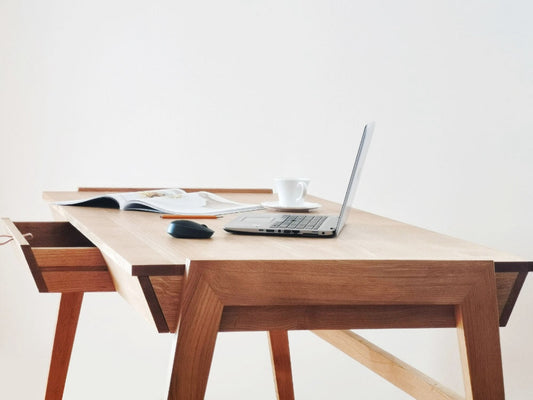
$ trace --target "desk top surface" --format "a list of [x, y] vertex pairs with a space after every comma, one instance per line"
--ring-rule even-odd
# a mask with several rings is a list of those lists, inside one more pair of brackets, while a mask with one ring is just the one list
[[[525, 261], [518, 257], [482, 246], [359, 210], [353, 209], [341, 235], [335, 238], [308, 238], [238, 235], [225, 232], [222, 227], [235, 215], [227, 215], [222, 218], [203, 221], [216, 232], [211, 239], [176, 239], [165, 233], [170, 220], [162, 219], [155, 213], [73, 206], [60, 206], [52, 203], [55, 201], [86, 198], [99, 193], [81, 192], [45, 192], [44, 199], [50, 202], [52, 210], [58, 217], [68, 221], [93, 242], [106, 256], [114, 259], [135, 275], [147, 273], [158, 268], [164, 272], [166, 266], [186, 264], [187, 260], [319, 260], [334, 259], [451, 260], [490, 260], [501, 262]], [[272, 194], [264, 193], [223, 193], [225, 197], [241, 202], [256, 203], [273, 200]], [[321, 203], [322, 207], [314, 213], [337, 215], [340, 205], [311, 196], [309, 200]]]

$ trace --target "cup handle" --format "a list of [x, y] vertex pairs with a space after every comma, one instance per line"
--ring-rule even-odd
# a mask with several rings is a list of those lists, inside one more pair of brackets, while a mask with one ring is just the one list
[[298, 203], [303, 201], [304, 198], [307, 194], [307, 184], [304, 182], [299, 182], [298, 185], [300, 186], [301, 192], [301, 193], [297, 200]]

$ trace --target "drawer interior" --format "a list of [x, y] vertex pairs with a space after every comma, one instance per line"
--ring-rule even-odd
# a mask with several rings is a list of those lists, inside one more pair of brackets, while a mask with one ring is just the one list
[[68, 222], [55, 221], [49, 222], [13, 222], [8, 219], [2, 220], [19, 246], [40, 292], [57, 292], [61, 293], [76, 292], [115, 291], [114, 285], [105, 260], [97, 247], [72, 225]]

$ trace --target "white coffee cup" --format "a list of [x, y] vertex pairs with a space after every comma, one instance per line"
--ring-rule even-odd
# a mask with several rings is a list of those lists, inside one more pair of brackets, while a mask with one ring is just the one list
[[310, 180], [303, 178], [276, 178], [274, 181], [274, 193], [277, 193], [279, 201], [279, 205], [283, 207], [291, 207], [303, 205], [305, 201], [304, 199], [307, 193], [307, 190]]

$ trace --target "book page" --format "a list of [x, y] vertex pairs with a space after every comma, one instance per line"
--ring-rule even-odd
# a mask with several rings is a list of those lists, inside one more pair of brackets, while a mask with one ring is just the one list
[[169, 214], [196, 215], [219, 215], [229, 213], [259, 209], [262, 207], [255, 204], [245, 204], [232, 201], [211, 193], [210, 192], [196, 192], [170, 195], [166, 196], [158, 196], [130, 201], [125, 208], [127, 210], [139, 210], [161, 212]]
[[114, 208], [125, 209], [128, 203], [134, 201], [148, 199], [158, 197], [168, 197], [170, 198], [182, 195], [185, 191], [178, 189], [162, 189], [160, 190], [125, 192], [105, 194], [80, 200], [73, 200], [57, 202], [56, 204], [63, 205], [73, 205], [93, 207]]
[[58, 202], [55, 204], [64, 205], [69, 205], [110, 208], [118, 208], [125, 210], [147, 211], [170, 214], [193, 215], [215, 215], [261, 209], [262, 207], [257, 204], [247, 204], [235, 202], [224, 198], [215, 194], [203, 191], [187, 193], [180, 189], [162, 189], [157, 190], [116, 193], [102, 195], [80, 200]]

